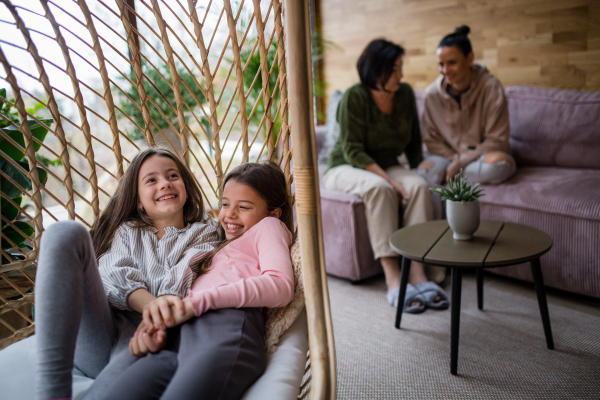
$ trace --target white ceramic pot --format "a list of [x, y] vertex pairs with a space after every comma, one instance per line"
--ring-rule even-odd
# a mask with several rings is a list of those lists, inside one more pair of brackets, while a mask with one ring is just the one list
[[463, 203], [446, 200], [446, 213], [448, 223], [453, 232], [453, 238], [456, 240], [470, 240], [474, 232], [478, 229], [480, 222], [480, 205], [479, 201], [472, 201]]

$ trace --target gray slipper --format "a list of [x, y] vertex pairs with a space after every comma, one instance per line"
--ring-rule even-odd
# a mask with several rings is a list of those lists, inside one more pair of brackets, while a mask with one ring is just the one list
[[[425, 311], [426, 305], [425, 299], [423, 296], [412, 284], [408, 283], [407, 285], [405, 297], [404, 301], [403, 312], [416, 314]], [[397, 307], [399, 300], [399, 294], [400, 288], [398, 287], [388, 291], [386, 296], [391, 306]], [[418, 302], [421, 304], [413, 305], [410, 304], [414, 302]]]
[[[419, 291], [425, 300], [426, 306], [433, 309], [447, 309], [449, 305], [448, 297], [445, 291], [438, 285], [435, 282], [429, 281], [420, 283], [415, 286], [415, 290]], [[439, 301], [435, 301], [438, 296], [442, 299]]]

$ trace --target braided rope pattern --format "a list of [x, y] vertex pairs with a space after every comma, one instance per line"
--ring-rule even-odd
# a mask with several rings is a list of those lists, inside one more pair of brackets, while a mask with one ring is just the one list
[[317, 205], [313, 182], [315, 181], [314, 176], [315, 172], [313, 167], [300, 167], [296, 166], [293, 173], [296, 190], [296, 209], [299, 215], [317, 215]]

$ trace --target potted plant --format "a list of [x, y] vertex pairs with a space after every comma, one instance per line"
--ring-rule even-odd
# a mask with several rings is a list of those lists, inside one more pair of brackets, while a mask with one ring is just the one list
[[483, 189], [478, 189], [479, 183], [472, 186], [468, 184], [461, 169], [455, 177], [448, 180], [448, 188], [438, 185], [430, 190], [440, 194], [442, 200], [446, 200], [446, 213], [448, 223], [453, 232], [453, 238], [456, 240], [470, 240], [474, 232], [478, 229], [480, 222], [480, 218], [479, 197], [483, 196]]

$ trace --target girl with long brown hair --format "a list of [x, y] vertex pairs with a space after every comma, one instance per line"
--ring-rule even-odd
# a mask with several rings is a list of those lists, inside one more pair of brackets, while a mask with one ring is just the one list
[[83, 225], [73, 221], [58, 222], [50, 226], [42, 236], [35, 296], [37, 355], [36, 394], [37, 399], [70, 399], [72, 388], [72, 370], [74, 365], [86, 375], [96, 379], [87, 395], [94, 397], [101, 395], [106, 388], [135, 359], [127, 350], [128, 343], [141, 321], [144, 310], [160, 314], [167, 325], [172, 324], [170, 310], [157, 308], [158, 299], [185, 297], [195, 277], [188, 264], [192, 259], [207, 256], [219, 242], [219, 234], [216, 227], [208, 222], [200, 192], [190, 171], [173, 153], [165, 149], [149, 148], [137, 154], [120, 180], [116, 191], [88, 234]]
[[184, 399], [200, 397], [204, 399], [239, 399], [265, 369], [264, 322], [261, 312], [261, 307], [283, 307], [293, 299], [294, 281], [289, 249], [292, 243], [293, 217], [284, 175], [280, 168], [272, 162], [245, 163], [232, 170], [223, 181], [223, 195], [220, 206], [219, 221], [225, 233], [226, 241], [198, 266], [201, 275], [196, 279], [188, 296], [180, 303], [164, 301], [172, 310], [177, 328], [167, 330], [155, 328], [167, 325], [161, 314], [145, 313], [143, 323], [130, 343], [130, 351], [138, 356], [146, 355], [128, 369], [106, 394], [105, 399]]

